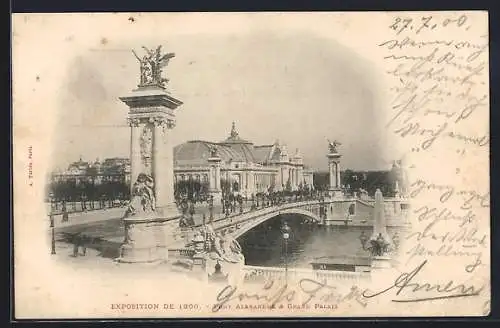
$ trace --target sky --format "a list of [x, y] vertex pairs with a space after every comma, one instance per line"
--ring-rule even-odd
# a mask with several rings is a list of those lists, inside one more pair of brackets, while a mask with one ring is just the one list
[[129, 156], [130, 130], [126, 123], [127, 106], [118, 98], [129, 94], [137, 86], [139, 79], [139, 65], [131, 50], [142, 54], [141, 45], [154, 48], [161, 43], [165, 52], [172, 52], [176, 54], [164, 71], [164, 75], [169, 78], [168, 89], [172, 96], [184, 102], [177, 110], [177, 123], [172, 136], [173, 146], [189, 140], [221, 141], [228, 136], [233, 120], [241, 137], [257, 144], [271, 144], [277, 139], [286, 144], [290, 152], [300, 149], [306, 165], [314, 169], [323, 170], [327, 168], [327, 139], [341, 141], [342, 167], [360, 170], [387, 169], [396, 155], [387, 154], [387, 141], [384, 133], [381, 104], [376, 96], [380, 92], [376, 73], [366, 56], [345, 46], [313, 34], [301, 33], [269, 33], [251, 31], [247, 33], [172, 35], [163, 38], [157, 35], [135, 42], [102, 39], [98, 46], [75, 53], [69, 63], [58, 96], [57, 132], [53, 142], [53, 167], [63, 168], [80, 157], [87, 160]]

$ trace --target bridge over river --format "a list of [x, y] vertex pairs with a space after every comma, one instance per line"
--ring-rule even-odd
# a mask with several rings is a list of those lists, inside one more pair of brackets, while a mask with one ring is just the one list
[[[193, 215], [194, 226], [174, 229], [169, 247], [174, 253], [181, 252], [192, 239], [196, 231], [203, 226], [203, 217], [205, 217], [205, 223], [210, 223], [216, 232], [230, 235], [234, 238], [239, 240], [250, 231], [278, 216], [286, 216], [290, 218], [301, 218], [321, 226], [360, 227], [369, 227], [373, 225], [372, 214], [374, 206], [372, 200], [349, 197], [333, 199], [324, 198], [301, 199], [290, 197], [277, 204], [260, 203], [258, 209], [255, 203], [249, 202], [244, 202], [241, 207], [236, 207], [233, 213], [223, 213], [220, 206], [214, 206], [211, 212], [207, 204], [198, 204]], [[123, 215], [126, 208], [113, 208], [72, 214], [67, 222], [63, 222], [61, 213], [55, 216], [55, 230], [57, 239], [71, 241], [72, 236], [79, 234], [89, 237], [89, 247], [99, 249], [102, 255], [110, 258], [118, 256], [119, 248], [124, 239]], [[388, 198], [384, 200], [386, 221], [388, 227], [400, 227], [408, 224], [406, 200], [399, 198]]]

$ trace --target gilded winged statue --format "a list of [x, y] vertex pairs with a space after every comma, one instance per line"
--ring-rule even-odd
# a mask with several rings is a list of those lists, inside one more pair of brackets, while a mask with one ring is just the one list
[[140, 63], [141, 77], [140, 82], [140, 86], [155, 85], [159, 86], [164, 87], [168, 80], [168, 79], [162, 77], [162, 69], [167, 66], [171, 58], [175, 57], [175, 53], [169, 53], [162, 55], [161, 50], [162, 46], [160, 45], [154, 51], [144, 46], [142, 47], [146, 53], [141, 59], [133, 49], [132, 51], [134, 55]]
[[329, 145], [329, 149], [330, 153], [337, 153], [337, 146], [339, 146], [342, 144], [336, 140], [335, 139], [332, 143], [332, 141], [328, 140]]

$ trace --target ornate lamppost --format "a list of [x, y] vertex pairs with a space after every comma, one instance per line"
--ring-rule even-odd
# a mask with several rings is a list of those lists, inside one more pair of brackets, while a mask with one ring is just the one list
[[213, 208], [214, 204], [212, 203], [214, 203], [213, 196], [211, 196], [209, 202], [209, 211], [210, 215], [209, 219], [211, 223], [213, 220]]
[[285, 221], [281, 229], [283, 237], [285, 244], [285, 284], [288, 284], [288, 240], [290, 236], [291, 229], [288, 225], [286, 221]]
[[226, 218], [229, 217], [230, 213], [230, 207], [231, 201], [228, 199], [224, 201], [226, 202], [225, 209], [225, 216]]
[[57, 210], [57, 202], [54, 202], [55, 198], [52, 192], [51, 192], [48, 197], [49, 198], [50, 208], [51, 213], [55, 210]]
[[51, 254], [54, 255], [56, 254], [55, 245], [55, 230], [54, 232], [55, 227], [54, 220], [54, 216], [52, 212], [51, 212], [49, 216], [50, 218], [51, 237]]

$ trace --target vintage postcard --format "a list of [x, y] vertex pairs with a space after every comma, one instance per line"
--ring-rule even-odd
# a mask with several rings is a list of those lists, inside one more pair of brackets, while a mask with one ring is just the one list
[[488, 13], [480, 11], [436, 12], [200, 13], [139, 13], [13, 14], [13, 54], [14, 212], [13, 217], [15, 309], [16, 319], [77, 319], [247, 317], [486, 316], [490, 310], [489, 83]]

